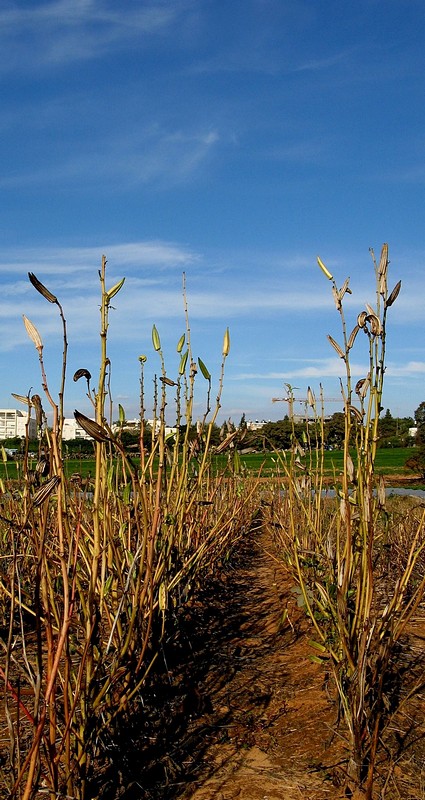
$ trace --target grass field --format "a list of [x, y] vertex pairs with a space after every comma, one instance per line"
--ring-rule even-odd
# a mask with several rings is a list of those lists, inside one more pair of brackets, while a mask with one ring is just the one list
[[[390, 477], [394, 475], [402, 475], [406, 477], [413, 477], [412, 472], [405, 468], [405, 462], [413, 453], [412, 448], [391, 448], [386, 449], [378, 449], [376, 457], [376, 473]], [[264, 453], [251, 453], [240, 456], [240, 466], [251, 475], [257, 474], [261, 471], [261, 476], [268, 477], [275, 475], [278, 471], [278, 457], [275, 453], [268, 452]], [[68, 477], [74, 474], [79, 474], [83, 478], [94, 476], [95, 463], [93, 459], [70, 459], [65, 462], [66, 473]], [[334, 473], [338, 475], [342, 470], [343, 462], [343, 450], [336, 450], [329, 452], [325, 452], [325, 472], [330, 478]], [[10, 461], [6, 464], [0, 463], [0, 479], [17, 479], [20, 466], [19, 462]], [[223, 455], [216, 457], [218, 469], [222, 469], [226, 464], [229, 456]], [[30, 468], [35, 468], [36, 461], [30, 464]], [[196, 463], [194, 462], [193, 467], [196, 471]], [[355, 452], [351, 455], [355, 460]], [[136, 458], [133, 463], [138, 463]]]

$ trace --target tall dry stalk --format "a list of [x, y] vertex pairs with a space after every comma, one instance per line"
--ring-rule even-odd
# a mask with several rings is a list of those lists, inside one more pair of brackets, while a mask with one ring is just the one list
[[[301, 599], [315, 631], [313, 644], [316, 659], [331, 668], [336, 684], [341, 712], [348, 729], [349, 746], [348, 783], [369, 800], [372, 796], [377, 752], [381, 735], [398, 700], [391, 684], [396, 666], [394, 659], [400, 638], [422, 598], [425, 580], [417, 569], [425, 546], [425, 513], [415, 521], [407, 556], [391, 587], [378, 575], [385, 543], [384, 533], [388, 526], [384, 482], [375, 473], [375, 460], [385, 372], [387, 314], [399, 294], [401, 282], [388, 292], [388, 247], [384, 244], [378, 264], [372, 252], [376, 286], [375, 303], [362, 309], [352, 330], [348, 332], [343, 300], [350, 291], [348, 278], [339, 289], [333, 276], [319, 258], [318, 263], [331, 284], [334, 301], [341, 321], [342, 343], [328, 335], [329, 342], [341, 360], [345, 374], [340, 384], [345, 420], [343, 473], [334, 476], [334, 500], [324, 492], [323, 455], [324, 451], [323, 402], [318, 403], [310, 389], [307, 404], [312, 415], [304, 442], [294, 441], [290, 460], [281, 462], [289, 482], [287, 489], [275, 506], [279, 541], [297, 584]], [[364, 377], [353, 384], [350, 354], [361, 336], [367, 363]], [[310, 437], [314, 427], [316, 431], [314, 449]]]
[[[62, 456], [63, 396], [66, 371], [67, 333], [62, 308], [54, 295], [33, 275], [29, 280], [47, 301], [58, 306], [63, 323], [64, 339], [61, 388], [58, 404], [51, 396], [44, 367], [42, 338], [33, 323], [25, 317], [25, 327], [39, 355], [42, 394], [50, 405], [53, 426], [48, 428], [41, 395], [17, 396], [36, 417], [39, 431], [39, 457], [35, 472], [26, 456], [21, 481], [4, 487], [0, 517], [0, 536], [2, 612], [8, 622], [0, 632], [2, 648], [0, 667], [10, 746], [3, 786], [11, 800], [67, 796], [79, 800], [93, 800], [99, 790], [96, 775], [102, 753], [113, 736], [116, 722], [132, 711], [160, 651], [167, 620], [236, 539], [248, 529], [255, 506], [255, 483], [242, 491], [239, 478], [212, 474], [211, 430], [220, 408], [225, 363], [229, 350], [229, 334], [225, 333], [215, 408], [210, 412], [211, 375], [202, 360], [193, 357], [187, 308], [186, 331], [177, 344], [178, 362], [173, 379], [168, 376], [158, 330], [153, 327], [152, 344], [161, 369], [154, 394], [155, 419], [148, 450], [142, 432], [146, 429], [143, 368], [147, 357], [141, 356], [140, 458], [130, 457], [121, 441], [126, 412], [119, 407], [120, 424], [116, 430], [107, 419], [106, 403], [110, 393], [111, 366], [107, 347], [111, 299], [123, 288], [123, 280], [107, 290], [106, 258], [102, 258], [100, 274], [100, 360], [97, 387], [92, 388], [90, 371], [85, 367], [76, 371], [74, 380], [85, 380], [95, 419], [76, 411], [76, 419], [94, 441], [95, 475], [88, 485], [68, 480]], [[206, 386], [206, 409], [195, 439], [191, 439], [195, 382], [199, 377]], [[178, 433], [172, 441], [166, 434], [166, 408], [170, 403], [169, 392], [174, 394]]]

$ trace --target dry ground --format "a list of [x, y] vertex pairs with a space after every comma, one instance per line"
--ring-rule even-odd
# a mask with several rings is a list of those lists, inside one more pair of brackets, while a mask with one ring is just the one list
[[[346, 797], [343, 790], [346, 753], [343, 726], [336, 726], [337, 708], [331, 680], [320, 665], [311, 662], [307, 623], [296, 605], [292, 584], [265, 533], [258, 529], [245, 539], [236, 558], [222, 567], [220, 576], [206, 588], [179, 618], [180, 634], [166, 643], [162, 659], [167, 666], [162, 680], [144, 700], [145, 733], [140, 737], [140, 719], [126, 731], [127, 746], [112, 754], [108, 776], [104, 776], [102, 796], [108, 799], [193, 800], [228, 800], [239, 797], [248, 800], [339, 800]], [[420, 693], [398, 714], [386, 739], [378, 769], [376, 797], [385, 800], [425, 798], [425, 703]], [[422, 656], [424, 627], [419, 620], [402, 653], [403, 666], [418, 676], [423, 672]], [[121, 784], [117, 790], [117, 773]]]

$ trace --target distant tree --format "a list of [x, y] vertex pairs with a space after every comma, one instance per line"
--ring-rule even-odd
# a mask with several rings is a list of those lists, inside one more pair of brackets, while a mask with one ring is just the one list
[[422, 401], [416, 410], [414, 414], [415, 421], [418, 427], [419, 428], [424, 425], [425, 425], [425, 401]]

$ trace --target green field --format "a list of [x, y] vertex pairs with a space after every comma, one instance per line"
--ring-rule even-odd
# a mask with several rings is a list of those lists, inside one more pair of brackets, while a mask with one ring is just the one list
[[[412, 476], [411, 472], [404, 466], [406, 461], [415, 451], [411, 448], [390, 448], [377, 450], [375, 466], [376, 472], [387, 476], [398, 475]], [[251, 475], [257, 475], [261, 470], [261, 475], [266, 477], [282, 473], [282, 466], [278, 467], [280, 458], [276, 453], [268, 452], [264, 453], [251, 453], [239, 456], [241, 467]], [[66, 473], [69, 477], [76, 472], [84, 478], [94, 475], [94, 468], [95, 464], [93, 459], [65, 460]], [[343, 453], [340, 449], [324, 453], [325, 473], [331, 477], [335, 472], [336, 476], [342, 471]], [[20, 462], [10, 461], [6, 464], [0, 463], [0, 478], [16, 479], [21, 466]], [[224, 454], [215, 458], [219, 472], [229, 463], [229, 457]], [[30, 468], [35, 468], [36, 461], [30, 462]], [[355, 459], [354, 451], [351, 456]], [[196, 472], [195, 461], [193, 467]], [[137, 459], [132, 460], [137, 464]]]

